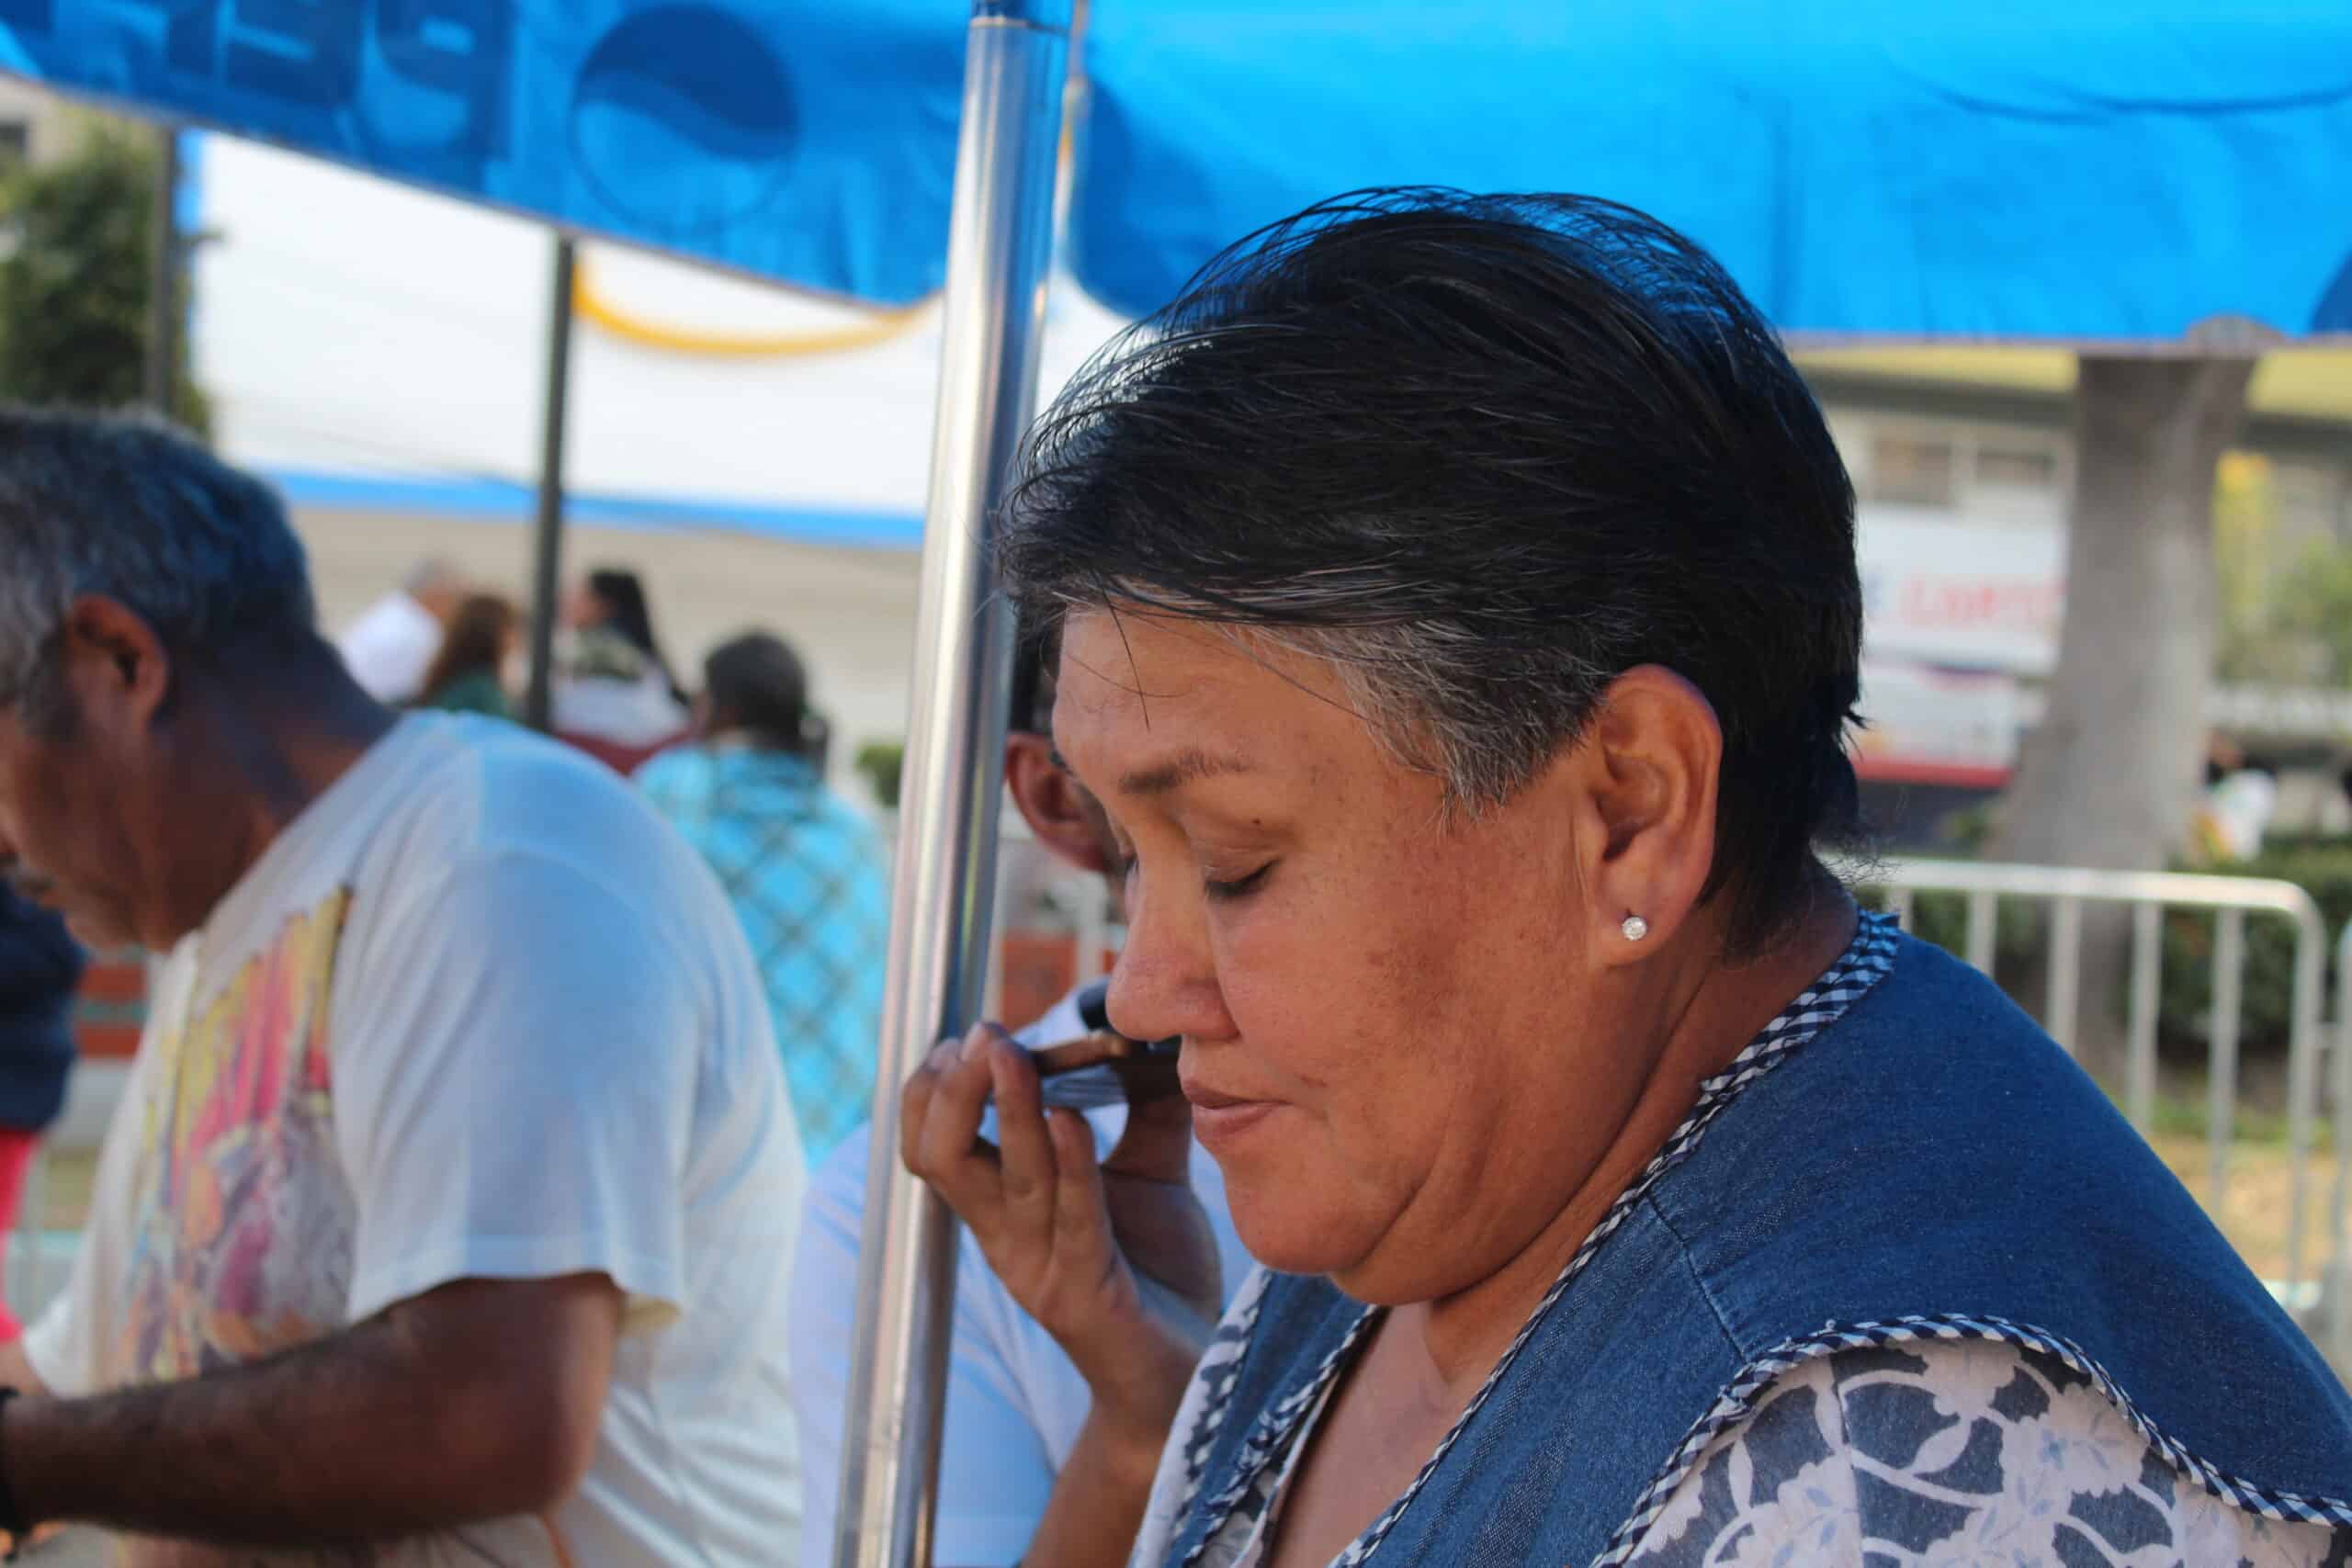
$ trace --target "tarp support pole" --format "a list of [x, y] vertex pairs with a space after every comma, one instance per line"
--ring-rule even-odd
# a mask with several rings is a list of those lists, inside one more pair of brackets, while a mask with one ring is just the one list
[[167, 121], [157, 129], [158, 158], [152, 197], [148, 338], [143, 370], [144, 402], [160, 418], [176, 423], [181, 412], [178, 397], [180, 331], [183, 320], [180, 284], [182, 244], [177, 224], [177, 189], [179, 182], [179, 129]]
[[532, 727], [546, 731], [551, 723], [553, 638], [560, 606], [564, 492], [564, 453], [572, 324], [575, 242], [561, 231], [554, 236], [547, 340], [541, 452], [534, 529], [529, 666], [524, 716]]
[[1069, 45], [1069, 0], [976, 0], [970, 26], [950, 236], [941, 375], [928, 500], [888, 964], [835, 1539], [823, 1546], [835, 1568], [928, 1568], [944, 1400], [956, 1242], [952, 1215], [898, 1163], [899, 1089], [937, 1041], [961, 1032], [978, 1015], [986, 984], [1012, 626], [995, 591], [990, 547], [993, 521], [1016, 446], [1033, 409], [1051, 248], [1056, 163]]

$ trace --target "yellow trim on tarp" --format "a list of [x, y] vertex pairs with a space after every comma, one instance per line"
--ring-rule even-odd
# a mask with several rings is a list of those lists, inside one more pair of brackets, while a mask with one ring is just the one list
[[816, 355], [862, 348], [887, 342], [910, 330], [931, 304], [929, 298], [899, 310], [880, 311], [840, 326], [787, 333], [752, 333], [718, 332], [665, 325], [624, 310], [595, 289], [588, 259], [581, 257], [573, 273], [573, 313], [612, 335], [639, 345], [679, 354], [718, 357], [775, 358]]

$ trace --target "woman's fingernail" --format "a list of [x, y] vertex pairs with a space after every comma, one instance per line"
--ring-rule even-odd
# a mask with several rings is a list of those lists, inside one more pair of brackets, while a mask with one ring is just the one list
[[976, 1025], [965, 1038], [960, 1052], [961, 1059], [967, 1062], [977, 1059], [985, 1052], [989, 1042], [989, 1032], [986, 1025]]

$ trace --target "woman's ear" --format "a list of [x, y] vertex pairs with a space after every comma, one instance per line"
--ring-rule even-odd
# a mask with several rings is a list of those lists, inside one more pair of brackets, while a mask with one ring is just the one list
[[1005, 754], [1005, 785], [1017, 809], [1037, 840], [1063, 861], [1080, 870], [1101, 874], [1109, 871], [1111, 857], [1106, 846], [1107, 830], [1100, 810], [1083, 787], [1054, 761], [1051, 743], [1044, 735], [1018, 730], [1007, 736]]
[[1576, 770], [1592, 832], [1586, 837], [1580, 871], [1593, 904], [1591, 913], [1603, 961], [1631, 960], [1671, 940], [1697, 907], [1713, 868], [1717, 796], [1723, 746], [1721, 728], [1711, 704], [1687, 679], [1659, 666], [1642, 666], [1621, 675], [1604, 693], [1569, 765]]

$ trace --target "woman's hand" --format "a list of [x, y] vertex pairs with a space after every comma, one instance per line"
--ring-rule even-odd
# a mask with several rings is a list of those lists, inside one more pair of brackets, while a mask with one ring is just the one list
[[[1131, 1106], [1125, 1134], [1099, 1167], [1091, 1129], [1076, 1111], [1043, 1107], [1039, 1081], [1025, 1052], [994, 1026], [982, 1024], [959, 1043], [944, 1043], [909, 1081], [902, 1101], [901, 1156], [910, 1169], [934, 1187], [968, 1226], [990, 1266], [1017, 1303], [1052, 1334], [1086, 1380], [1095, 1401], [1091, 1421], [1122, 1450], [1156, 1461], [1194, 1364], [1216, 1325], [1222, 1299], [1218, 1255], [1205, 1213], [1189, 1186], [1190, 1111], [1182, 1097], [1169, 1096]], [[978, 1137], [982, 1117], [991, 1098], [997, 1110], [997, 1145]]]

